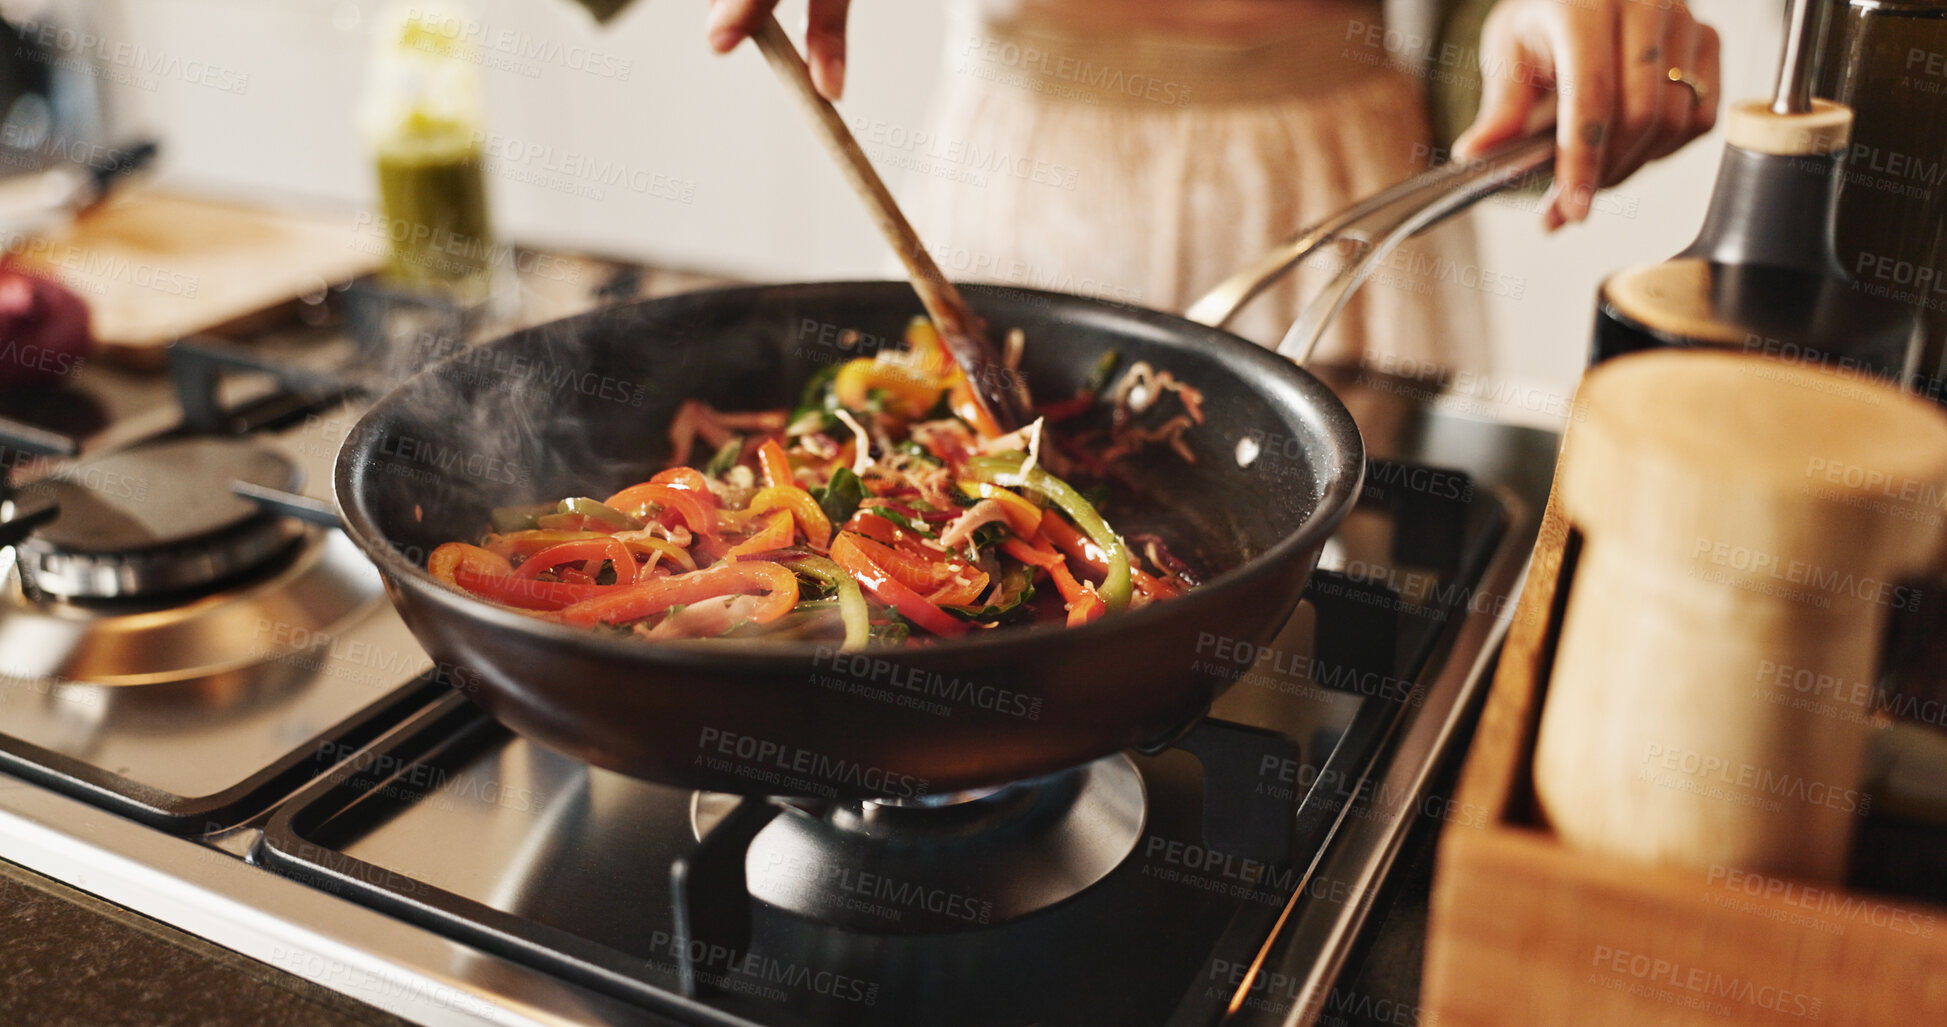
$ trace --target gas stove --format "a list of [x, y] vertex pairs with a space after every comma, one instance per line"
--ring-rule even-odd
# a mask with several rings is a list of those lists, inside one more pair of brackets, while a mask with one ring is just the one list
[[[393, 613], [375, 571], [334, 527], [324, 492], [331, 457], [373, 383], [345, 373], [344, 340], [322, 329], [276, 344], [179, 343], [173, 396], [148, 383], [121, 387], [85, 431], [0, 404], [0, 440], [13, 467], [0, 610], [0, 857], [409, 1019], [430, 1024], [1301, 1024], [1314, 1022], [1358, 949], [1375, 899], [1410, 829], [1429, 814], [1429, 782], [1455, 756], [1453, 739], [1483, 692], [1547, 491], [1552, 435], [1438, 412], [1423, 389], [1361, 371], [1324, 374], [1361, 411], [1374, 457], [1360, 504], [1332, 541], [1298, 614], [1268, 647], [1210, 636], [1193, 656], [1236, 682], [1189, 733], [1038, 780], [921, 800], [849, 803], [731, 797], [660, 787], [589, 766], [511, 734], [465, 699], [464, 669], [435, 665]], [[865, 681], [894, 703], [934, 701], [895, 682]]]

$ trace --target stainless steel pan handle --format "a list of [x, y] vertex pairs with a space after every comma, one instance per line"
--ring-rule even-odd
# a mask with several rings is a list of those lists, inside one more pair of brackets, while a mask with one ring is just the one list
[[1364, 199], [1299, 232], [1218, 285], [1188, 308], [1187, 319], [1215, 327], [1224, 327], [1246, 303], [1291, 268], [1333, 243], [1349, 240], [1357, 249], [1320, 293], [1309, 301], [1276, 350], [1301, 364], [1308, 360], [1315, 346], [1351, 294], [1399, 244], [1488, 197], [1552, 169], [1556, 150], [1553, 127], [1499, 146], [1478, 159], [1448, 163]]

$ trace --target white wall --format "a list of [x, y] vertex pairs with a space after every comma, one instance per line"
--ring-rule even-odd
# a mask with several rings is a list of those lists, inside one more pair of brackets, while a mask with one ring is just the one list
[[[887, 260], [868, 223], [760, 59], [748, 45], [726, 59], [709, 54], [701, 41], [702, 0], [643, 0], [605, 29], [564, 0], [473, 0], [495, 66], [487, 69], [491, 126], [502, 153], [537, 151], [526, 162], [505, 160], [489, 185], [502, 235], [761, 279], [784, 280], [882, 275]], [[236, 195], [292, 197], [338, 205], [370, 203], [369, 161], [351, 123], [378, 0], [91, 0], [103, 34], [142, 46], [154, 71], [125, 67], [121, 92], [136, 120], [164, 132], [169, 179]], [[1611, 197], [1594, 223], [1544, 239], [1530, 214], [1504, 204], [1483, 210], [1484, 267], [1526, 279], [1521, 299], [1492, 299], [1498, 366], [1507, 374], [1554, 383], [1572, 382], [1584, 359], [1593, 292], [1602, 275], [1619, 267], [1663, 258], [1686, 243], [1699, 222], [1720, 144], [1713, 138], [1636, 177]], [[860, 0], [856, 3], [846, 117], [918, 127], [944, 32], [940, 0]], [[1724, 31], [1727, 93], [1735, 98], [1764, 91], [1774, 66], [1781, 0], [1692, 0], [1693, 9]], [[641, 189], [596, 185], [563, 168], [617, 167]], [[207, 65], [229, 72], [227, 92], [180, 69]]]

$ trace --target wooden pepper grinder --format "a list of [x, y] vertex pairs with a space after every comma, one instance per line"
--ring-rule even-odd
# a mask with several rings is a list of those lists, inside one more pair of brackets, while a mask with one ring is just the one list
[[1937, 571], [1947, 550], [1947, 414], [1925, 401], [1876, 382], [1802, 365], [1706, 351], [1661, 350], [1617, 358], [1590, 372], [1577, 399], [1583, 416], [1566, 438], [1555, 496], [1581, 538], [1539, 732], [1533, 778], [1545, 818], [1568, 844], [1647, 863], [1731, 867], [1834, 881], [1842, 879], [1853, 829], [1872, 802], [1858, 787], [1881, 647], [1891, 613], [1919, 599], [1910, 582]]

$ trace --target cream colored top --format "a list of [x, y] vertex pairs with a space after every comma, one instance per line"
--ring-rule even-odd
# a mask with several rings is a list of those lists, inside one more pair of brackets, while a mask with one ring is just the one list
[[[896, 189], [948, 277], [1085, 294], [1179, 312], [1212, 286], [1307, 224], [1424, 169], [1432, 154], [1420, 79], [1399, 67], [1401, 40], [1388, 40], [1379, 0], [965, 0], [952, 4], [934, 104], [923, 141], [902, 149], [866, 144], [874, 159], [904, 172]], [[1374, 368], [1408, 377], [1440, 366], [1482, 368], [1486, 363], [1485, 302], [1519, 303], [1530, 284], [1479, 259], [1467, 219], [1456, 219], [1408, 245], [1376, 271], [1337, 318], [1316, 357], [1334, 363], [1372, 358]], [[1322, 254], [1259, 296], [1231, 325], [1239, 335], [1272, 346], [1336, 269], [1334, 254]]]
[[1351, 11], [1365, 13], [1376, 24], [1380, 18], [1381, 0], [973, 0], [981, 20], [990, 24], [1016, 24], [1079, 34], [1128, 38], [1154, 37], [1205, 45], [1252, 45], [1272, 36], [1325, 23]]

